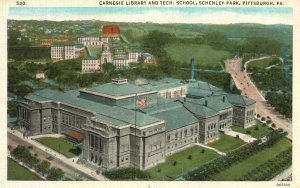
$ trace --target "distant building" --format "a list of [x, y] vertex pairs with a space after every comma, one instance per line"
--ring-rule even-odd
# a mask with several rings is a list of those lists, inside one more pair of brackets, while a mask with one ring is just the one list
[[82, 61], [82, 72], [85, 73], [90, 73], [94, 72], [98, 70], [100, 70], [101, 66], [100, 67], [101, 62], [100, 64], [100, 60], [99, 58], [89, 57], [84, 57]]
[[40, 72], [36, 73], [36, 79], [45, 79], [46, 77], [44, 72]]
[[80, 37], [78, 40], [79, 43], [84, 45], [85, 46], [101, 46], [103, 43], [100, 38], [101, 37]]
[[67, 39], [40, 39], [40, 45], [43, 46], [50, 46], [54, 44], [55, 43], [66, 43], [67, 41]]
[[101, 27], [102, 34], [102, 38], [108, 38], [110, 40], [118, 40], [116, 41], [120, 40], [120, 31], [121, 31], [119, 26], [117, 25], [106, 25]]
[[70, 59], [78, 58], [84, 50], [84, 46], [80, 44], [75, 45], [69, 44], [59, 43], [55, 43], [51, 48], [51, 59], [53, 59], [55, 61]]
[[155, 63], [155, 59], [153, 55], [149, 53], [142, 53], [141, 56], [141, 60], [145, 63]]

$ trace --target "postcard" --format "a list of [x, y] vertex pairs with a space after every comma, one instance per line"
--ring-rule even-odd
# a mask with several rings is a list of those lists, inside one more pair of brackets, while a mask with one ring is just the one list
[[19, 0], [6, 2], [2, 9], [1, 30], [3, 34], [1, 41], [1, 74], [3, 122], [6, 132], [2, 130], [2, 177], [5, 187], [33, 186], [40, 184], [49, 187], [60, 186], [149, 187], [173, 186], [230, 187], [234, 186], [259, 187], [300, 187], [297, 176], [299, 170], [297, 161], [298, 129], [297, 105], [299, 101], [297, 82], [298, 61], [299, 39], [299, 3], [294, 1], [273, 1], [147, 0], [124, 0], [50, 1]]

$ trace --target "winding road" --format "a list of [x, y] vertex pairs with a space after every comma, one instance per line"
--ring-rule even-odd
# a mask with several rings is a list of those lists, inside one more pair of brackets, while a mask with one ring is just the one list
[[292, 121], [288, 119], [287, 119], [282, 115], [274, 110], [274, 108], [269, 105], [259, 90], [252, 81], [247, 73], [247, 64], [253, 61], [269, 58], [269, 56], [264, 57], [252, 59], [246, 62], [245, 63], [245, 68], [243, 72], [242, 68], [243, 64], [241, 58], [237, 58], [231, 59], [225, 61], [225, 67], [228, 73], [230, 73], [238, 89], [242, 90], [242, 95], [246, 95], [255, 100], [256, 102], [256, 113], [263, 117], [267, 118], [269, 116], [271, 120], [275, 124], [277, 128], [281, 128], [287, 132], [288, 133], [287, 137], [292, 140]]

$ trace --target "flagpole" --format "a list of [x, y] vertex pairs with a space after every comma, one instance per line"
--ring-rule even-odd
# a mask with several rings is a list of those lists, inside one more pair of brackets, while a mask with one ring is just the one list
[[137, 94], [136, 92], [135, 103], [135, 134], [134, 143], [135, 141], [134, 146], [134, 167], [135, 169], [136, 159], [136, 132], [137, 118], [137, 103], [136, 105], [137, 101]]

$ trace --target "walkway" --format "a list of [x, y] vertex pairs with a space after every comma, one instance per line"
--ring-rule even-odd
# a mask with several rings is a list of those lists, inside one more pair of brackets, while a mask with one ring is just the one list
[[[287, 137], [291, 139], [292, 139], [292, 124], [291, 120], [285, 118], [280, 114], [273, 109], [267, 102], [264, 97], [252, 81], [248, 75], [246, 71], [242, 71], [242, 59], [240, 58], [233, 58], [235, 59], [230, 59], [225, 61], [225, 66], [228, 73], [230, 73], [238, 89], [242, 90], [242, 95], [246, 95], [256, 101], [256, 113], [263, 117], [265, 117], [269, 116], [272, 121], [272, 122], [276, 124], [277, 128], [281, 128], [287, 132], [288, 133]], [[253, 61], [269, 58], [269, 56], [265, 56], [265, 57], [258, 58], [250, 60], [245, 63], [245, 67], [247, 67], [247, 64]]]
[[271, 180], [274, 181], [286, 181], [290, 179], [291, 182], [292, 176], [292, 166], [290, 166], [290, 167], [282, 172]]
[[[64, 163], [75, 168], [79, 171], [93, 177], [94, 178], [98, 180], [109, 180], [101, 174], [96, 174], [96, 172], [82, 165], [76, 163], [78, 159], [78, 157], [72, 158], [68, 158], [61, 154], [39, 143], [33, 140], [33, 138], [37, 138], [36, 136], [25, 138], [24, 138], [22, 133], [16, 130], [14, 130], [8, 129], [8, 132], [20, 138], [21, 139], [25, 142], [29, 143], [34, 146], [46, 152], [53, 157], [58, 159], [62, 161]], [[45, 137], [49, 136], [50, 135], [46, 135]]]
[[245, 142], [248, 143], [252, 142], [256, 140], [256, 138], [254, 138], [246, 134], [241, 133], [233, 131], [234, 130], [231, 130], [224, 132], [224, 134], [234, 137], [236, 137], [236, 135], [239, 135], [239, 138]]
[[195, 144], [200, 146], [214, 151], [221, 155], [225, 156], [227, 154], [225, 153], [220, 151], [215, 148], [211, 147], [208, 146], [200, 143], [195, 143]]

